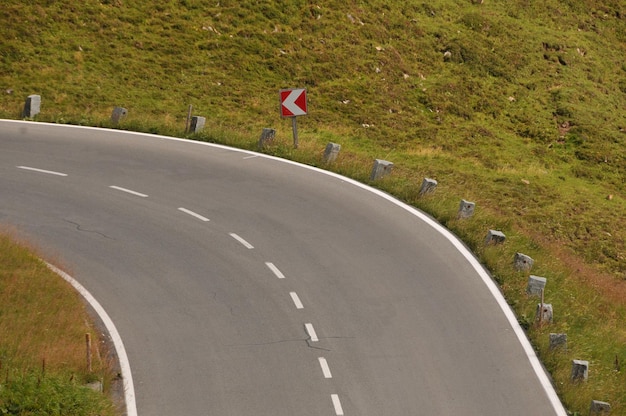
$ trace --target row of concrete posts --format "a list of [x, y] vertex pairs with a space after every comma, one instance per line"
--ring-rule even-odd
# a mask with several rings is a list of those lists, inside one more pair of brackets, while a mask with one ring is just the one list
[[[552, 304], [544, 303], [544, 294], [547, 278], [529, 274], [526, 291], [528, 296], [538, 296], [542, 299], [537, 305], [534, 321], [541, 325], [553, 323], [554, 314]], [[571, 374], [570, 378], [572, 382], [585, 382], [588, 378], [589, 362], [584, 360], [572, 360]], [[370, 181], [376, 181], [390, 174], [393, 168], [393, 163], [385, 160], [375, 159], [370, 175]], [[516, 253], [514, 259], [514, 266], [517, 271], [530, 271], [534, 264], [534, 260], [528, 255], [521, 253]], [[467, 219], [473, 216], [476, 206], [474, 202], [461, 199], [457, 214], [457, 219]], [[550, 350], [567, 349], [567, 334], [561, 333], [549, 333]], [[590, 407], [590, 416], [606, 415], [610, 413], [611, 407], [609, 403], [592, 399]], [[485, 245], [495, 245], [504, 243], [506, 239], [505, 234], [498, 230], [489, 229], [485, 241]], [[329, 143], [326, 147], [324, 154], [324, 162], [329, 163], [335, 161], [341, 147], [334, 143]], [[423, 196], [434, 192], [438, 184], [436, 180], [431, 178], [424, 178], [418, 195]], [[263, 135], [259, 144], [263, 145]]]

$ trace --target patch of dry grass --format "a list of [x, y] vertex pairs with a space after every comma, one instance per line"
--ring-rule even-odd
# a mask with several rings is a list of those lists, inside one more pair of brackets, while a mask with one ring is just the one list
[[[42, 394], [37, 388], [24, 392], [24, 387], [33, 376], [39, 380], [38, 385], [44, 380], [54, 380], [54, 386], [60, 386], [60, 400], [67, 400], [66, 394], [72, 396], [83, 389], [80, 385], [97, 380], [104, 381], [106, 387], [112, 378], [112, 368], [107, 358], [107, 352], [79, 294], [64, 280], [49, 269], [45, 263], [37, 257], [32, 248], [23, 243], [18, 243], [6, 230], [0, 229], [0, 335], [0, 383], [1, 389], [0, 402], [14, 400], [13, 394], [25, 394], [35, 398]], [[91, 338], [91, 372], [87, 364], [87, 333]], [[112, 414], [113, 405], [105, 400], [101, 403], [103, 414]], [[25, 397], [20, 396], [19, 402], [29, 402]]]

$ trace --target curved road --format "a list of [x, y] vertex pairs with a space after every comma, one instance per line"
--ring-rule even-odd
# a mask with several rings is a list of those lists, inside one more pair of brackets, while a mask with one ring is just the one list
[[95, 296], [113, 320], [124, 342], [132, 370], [138, 415], [463, 415], [467, 416], [566, 415], [511, 313], [484, 271], [456, 240], [423, 215], [385, 195], [341, 177], [261, 155], [206, 144], [124, 132], [0, 120], [0, 222], [15, 225]]

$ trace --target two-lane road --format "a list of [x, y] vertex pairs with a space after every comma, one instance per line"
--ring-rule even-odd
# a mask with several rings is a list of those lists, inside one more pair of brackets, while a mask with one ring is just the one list
[[511, 313], [486, 274], [460, 243], [422, 214], [389, 197], [341, 177], [261, 155], [207, 144], [123, 132], [18, 122], [0, 121], [0, 222], [17, 226], [97, 298], [114, 322], [124, 342], [133, 376], [139, 415], [357, 415], [361, 416], [450, 415], [566, 415]]

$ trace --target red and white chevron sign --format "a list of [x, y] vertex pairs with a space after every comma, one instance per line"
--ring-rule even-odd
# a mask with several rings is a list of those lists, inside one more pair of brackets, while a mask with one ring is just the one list
[[306, 89], [284, 89], [280, 91], [281, 115], [283, 117], [294, 117], [308, 114], [307, 113], [307, 104]]

